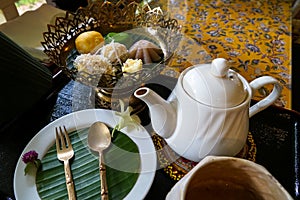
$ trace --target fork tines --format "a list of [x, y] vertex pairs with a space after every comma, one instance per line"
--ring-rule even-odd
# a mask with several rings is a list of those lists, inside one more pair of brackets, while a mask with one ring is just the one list
[[[61, 148], [60, 149], [64, 147], [68, 148], [71, 147], [72, 149], [72, 145], [65, 126], [63, 126], [63, 130], [64, 129], [63, 131], [61, 126], [55, 128], [56, 132], [56, 144], [57, 148]], [[59, 137], [59, 141], [58, 139]], [[60, 144], [59, 142], [60, 140]]]
[[69, 159], [71, 159], [74, 155], [74, 150], [73, 150], [71, 142], [66, 129], [64, 125], [62, 130], [62, 127], [56, 128], [58, 127], [55, 128], [56, 132], [56, 143], [57, 155], [58, 159], [64, 162], [64, 166], [66, 183], [68, 194], [69, 200], [76, 200], [74, 185], [72, 177], [71, 170], [69, 163]]

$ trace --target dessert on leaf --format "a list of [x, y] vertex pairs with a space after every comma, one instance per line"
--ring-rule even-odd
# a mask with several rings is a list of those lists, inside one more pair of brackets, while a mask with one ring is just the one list
[[84, 54], [91, 53], [96, 49], [104, 45], [104, 38], [101, 33], [100, 33], [96, 31], [88, 31], [81, 33], [75, 40], [75, 45], [77, 50], [80, 54]]
[[132, 58], [136, 59], [140, 59], [142, 60], [144, 64], [148, 64], [157, 62], [161, 61], [163, 57], [163, 50], [153, 43], [147, 40], [140, 40], [138, 41], [130, 47], [129, 52], [129, 57]]
[[119, 62], [120, 64], [123, 63], [124, 60], [125, 62], [128, 56], [128, 51], [125, 45], [121, 44], [122, 43], [114, 42], [112, 40], [112, 42], [102, 47], [100, 51], [100, 54], [105, 57], [109, 59], [111, 63]]
[[82, 54], [78, 56], [77, 56], [75, 60], [74, 61], [74, 65], [77, 69], [79, 72], [83, 71], [89, 74], [113, 74], [112, 64], [110, 63], [109, 59], [101, 55], [89, 54]]
[[122, 71], [126, 73], [134, 73], [140, 70], [142, 70], [143, 63], [141, 59], [127, 59], [125, 63], [124, 63], [122, 67]]
[[[75, 41], [76, 45], [76, 49], [79, 54], [74, 60], [73, 65], [77, 70], [79, 72], [80, 78], [88, 77], [90, 76], [94, 78], [90, 79], [87, 78], [85, 83], [89, 84], [95, 84], [99, 78], [98, 86], [110, 87], [113, 86], [115, 81], [120, 81], [120, 78], [126, 76], [126, 80], [131, 77], [136, 80], [145, 76], [138, 76], [144, 70], [148, 70], [151, 74], [152, 69], [164, 59], [164, 54], [162, 50], [154, 41], [150, 36], [140, 31], [133, 32], [109, 33], [103, 38], [101, 34], [95, 31], [88, 31], [80, 34]], [[89, 47], [84, 49], [83, 47]]]
[[46, 55], [48, 55], [51, 61], [61, 68], [68, 77], [93, 89], [97, 95], [91, 95], [91, 100], [95, 100], [95, 105], [106, 108], [111, 108], [115, 101], [116, 94], [124, 95], [130, 92], [133, 87], [138, 87], [151, 79], [163, 70], [173, 56], [181, 37], [180, 31], [181, 27], [178, 23], [176, 19], [172, 19], [159, 8], [152, 9], [136, 2], [127, 3], [123, 0], [113, 2], [107, 1], [93, 1], [89, 6], [80, 8], [75, 13], [71, 12], [67, 12], [65, 17], [57, 17], [54, 24], [48, 24], [48, 31], [43, 33], [44, 39], [42, 43]]

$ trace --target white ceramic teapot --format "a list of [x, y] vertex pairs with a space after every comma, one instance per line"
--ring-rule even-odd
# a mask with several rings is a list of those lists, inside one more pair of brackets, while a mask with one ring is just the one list
[[[136, 97], [142, 100], [149, 106], [151, 121], [154, 131], [164, 138], [170, 147], [181, 156], [193, 161], [199, 161], [208, 155], [213, 155], [234, 156], [244, 147], [247, 138], [249, 125], [249, 118], [270, 105], [279, 97], [282, 89], [277, 80], [272, 77], [268, 76], [261, 77], [254, 80], [249, 84], [241, 75], [230, 69], [225, 59], [221, 58], [217, 58], [210, 64], [201, 64], [188, 68], [182, 72], [174, 89], [169, 97], [166, 101], [149, 88], [143, 87], [138, 89], [133, 93]], [[250, 102], [254, 91], [267, 84], [274, 84], [272, 92], [266, 97], [254, 105], [250, 107]]]

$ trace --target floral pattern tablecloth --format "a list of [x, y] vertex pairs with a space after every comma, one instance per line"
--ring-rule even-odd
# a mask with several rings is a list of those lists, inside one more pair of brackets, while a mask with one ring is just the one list
[[[243, 76], [249, 81], [264, 75], [269, 75], [277, 78], [283, 87], [282, 95], [275, 104], [290, 109], [291, 107], [291, 49], [292, 32], [291, 23], [291, 10], [292, 2], [288, 0], [187, 0], [183, 1], [175, 0], [155, 0], [151, 2], [152, 6], [159, 6], [165, 11], [169, 12], [171, 18], [176, 18], [182, 27], [182, 31], [188, 37], [192, 38], [202, 48], [197, 50], [187, 45], [182, 46], [183, 56], [192, 55], [194, 60], [187, 64], [183, 64], [181, 59], [174, 61], [171, 67], [163, 72], [168, 75], [175, 76], [185, 68], [192, 64], [203, 63], [212, 58], [222, 57], [227, 59], [230, 63], [231, 67]], [[269, 93], [271, 88], [267, 87], [260, 89], [255, 95], [254, 99], [259, 100]]]

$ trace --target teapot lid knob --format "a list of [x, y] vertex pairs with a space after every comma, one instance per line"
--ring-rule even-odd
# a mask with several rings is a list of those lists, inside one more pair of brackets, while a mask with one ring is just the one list
[[229, 69], [229, 66], [227, 64], [227, 60], [223, 58], [217, 58], [213, 60], [211, 64], [211, 72], [214, 76], [219, 77], [225, 77]]
[[235, 71], [231, 70], [226, 59], [222, 58], [218, 58], [213, 60], [211, 64], [201, 64], [188, 69], [181, 74], [182, 80], [182, 86], [185, 92], [195, 100], [206, 105], [219, 108], [228, 108], [236, 106], [244, 102], [248, 95], [248, 93], [244, 86], [244, 84]]

